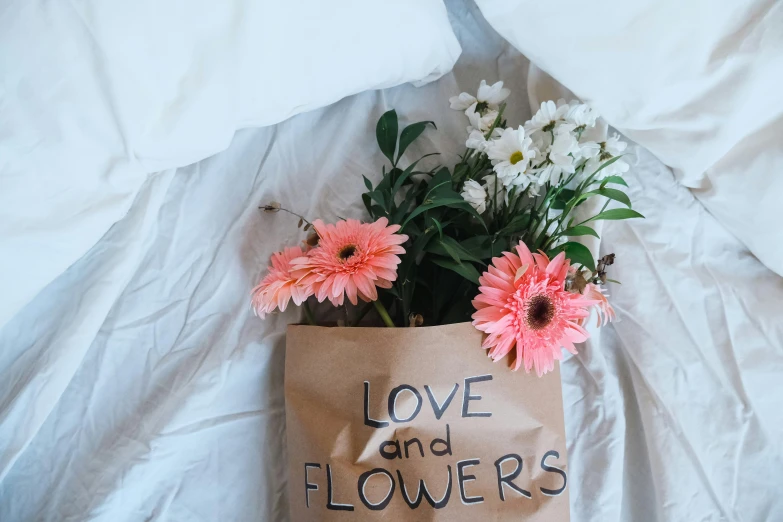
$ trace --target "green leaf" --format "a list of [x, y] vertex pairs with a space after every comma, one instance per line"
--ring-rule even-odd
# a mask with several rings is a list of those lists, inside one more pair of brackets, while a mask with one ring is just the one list
[[443, 228], [441, 224], [438, 220], [433, 217], [431, 217], [431, 219], [434, 223], [436, 226], [438, 230], [440, 239], [442, 240], [443, 238]]
[[381, 292], [386, 292], [394, 296], [399, 299], [400, 297], [396, 287], [392, 286], [391, 288], [381, 290]]
[[425, 198], [448, 197], [458, 197], [462, 199], [452, 188], [452, 176], [447, 167], [441, 167], [428, 182], [428, 191]]
[[415, 199], [417, 191], [412, 187], [410, 187], [402, 203], [397, 208], [394, 212], [391, 220], [391, 224], [399, 224], [409, 210], [411, 206]]
[[530, 223], [531, 219], [531, 214], [526, 212], [526, 213], [517, 215], [502, 229], [498, 233], [498, 235], [507, 235], [518, 234], [522, 232], [527, 228]]
[[587, 226], [581, 225], [571, 228], [564, 230], [561, 235], [566, 236], [579, 236], [590, 235], [600, 239], [600, 237], [595, 231], [595, 230]]
[[555, 199], [558, 200], [565, 202], [569, 201], [574, 195], [575, 191], [571, 189], [563, 189], [558, 192], [558, 193]]
[[377, 202], [380, 205], [385, 209], [387, 208], [387, 202], [384, 193], [378, 190], [374, 190], [371, 192], [367, 193], [373, 201]]
[[473, 206], [463, 200], [461, 202], [447, 205], [449, 207], [454, 208], [458, 208], [466, 211], [475, 217], [481, 225], [484, 230], [488, 231], [487, 225], [482, 217]]
[[368, 212], [372, 218], [377, 219], [375, 218], [379, 217], [373, 214], [371, 200], [370, 196], [366, 193], [361, 195], [362, 199], [362, 200]]
[[590, 174], [590, 176], [594, 176], [599, 172], [609, 166], [623, 157], [625, 155], [620, 155], [612, 158], [601, 164], [597, 170]]
[[492, 240], [492, 236], [484, 235], [477, 235], [466, 239], [459, 244], [475, 257], [483, 261], [501, 255], [504, 250], [508, 250], [509, 238], [504, 236], [498, 236], [493, 244]]
[[423, 121], [421, 122], [414, 123], [404, 128], [401, 134], [399, 144], [399, 149], [397, 155], [397, 160], [398, 162], [407, 148], [412, 142], [422, 134], [428, 124], [430, 124], [437, 129], [436, 125], [431, 121]]
[[396, 111], [393, 109], [383, 114], [379, 120], [376, 127], [376, 136], [378, 144], [382, 152], [389, 160], [393, 164], [395, 164], [394, 155], [397, 143], [398, 125], [398, 119]]
[[550, 206], [551, 210], [552, 209], [560, 210], [565, 209], [567, 202], [571, 200], [574, 197], [575, 191], [570, 189], [560, 189], [557, 193], [555, 197]]
[[572, 265], [581, 264], [592, 271], [595, 271], [595, 261], [589, 249], [580, 243], [574, 242], [567, 242], [549, 251], [547, 255], [551, 257], [557, 255], [559, 252], [564, 251], [566, 256], [570, 261]]
[[480, 275], [476, 268], [471, 263], [462, 263], [456, 262], [451, 259], [438, 257], [433, 257], [432, 262], [437, 265], [455, 272], [471, 282], [477, 285], [479, 284], [478, 280]]
[[476, 262], [481, 264], [485, 264], [481, 259], [477, 257], [457, 241], [448, 235], [437, 241], [434, 245], [427, 249], [427, 251], [438, 255], [449, 256], [457, 262], [460, 262], [464, 260]]
[[612, 209], [602, 212], [586, 221], [585, 222], [600, 220], [620, 220], [634, 218], [644, 218], [644, 216], [634, 210], [621, 208], [619, 209]]
[[616, 280], [607, 278], [606, 281], [609, 282], [617, 284], [622, 284], [621, 282]]
[[[410, 248], [406, 248], [406, 252], [401, 258], [401, 262], [398, 269], [398, 281], [403, 281], [407, 279], [410, 271], [414, 266], [414, 264], [420, 253], [424, 251], [430, 241], [434, 236], [436, 229], [432, 228], [427, 230], [416, 238]], [[415, 222], [410, 225], [415, 228]]]
[[485, 235], [474, 235], [461, 242], [461, 245], [473, 255], [479, 258], [485, 258], [490, 256], [481, 255], [483, 252], [488, 251], [488, 247], [490, 244], [491, 236]]
[[619, 202], [624, 204], [630, 209], [632, 205], [630, 200], [626, 193], [620, 190], [609, 188], [601, 188], [596, 192], [600, 195]]
[[372, 191], [373, 189], [372, 183], [370, 181], [365, 175], [362, 176], [366, 187], [368, 191]]
[[609, 176], [603, 179], [604, 180], [599, 180], [601, 189], [608, 184], [613, 183], [622, 185], [628, 187], [627, 183], [623, 178], [619, 176], [613, 175], [614, 176]]
[[460, 263], [462, 261], [459, 254], [455, 249], [450, 246], [448, 242], [439, 239], [436, 245], [441, 251], [445, 250], [446, 254], [452, 258], [455, 262]]
[[392, 193], [395, 194], [402, 186], [407, 179], [414, 173], [414, 169], [417, 163], [423, 159], [430, 156], [434, 155], [438, 155], [440, 153], [431, 153], [423, 156], [417, 160], [407, 167], [397, 179], [394, 184], [392, 188]]
[[402, 224], [402, 228], [415, 217], [428, 210], [439, 207], [453, 205], [451, 204], [466, 203], [462, 198], [446, 198], [438, 200], [430, 200], [430, 202], [422, 204], [409, 214]]
[[441, 199], [431, 200], [427, 203], [422, 204], [409, 214], [400, 227], [404, 229], [407, 224], [414, 218], [424, 212], [431, 209], [441, 207], [459, 208], [472, 214], [479, 219], [485, 229], [486, 226], [481, 217], [472, 206], [468, 204], [465, 200], [460, 197], [450, 197]]

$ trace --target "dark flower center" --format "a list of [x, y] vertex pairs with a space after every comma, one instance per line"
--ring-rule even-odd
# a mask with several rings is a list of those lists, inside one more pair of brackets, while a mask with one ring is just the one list
[[544, 295], [537, 295], [531, 298], [527, 307], [526, 318], [526, 323], [529, 328], [533, 330], [539, 330], [544, 328], [550, 324], [555, 314], [555, 309], [554, 304], [548, 296]]
[[486, 101], [482, 101], [477, 103], [475, 111], [483, 115], [485, 111], [487, 111], [488, 107], [488, 103]]
[[338, 257], [341, 261], [345, 261], [349, 259], [356, 253], [357, 249], [356, 245], [349, 244], [343, 247], [338, 253]]

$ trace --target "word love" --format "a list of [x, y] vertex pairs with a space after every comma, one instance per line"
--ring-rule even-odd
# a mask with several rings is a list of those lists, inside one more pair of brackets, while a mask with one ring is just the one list
[[[413, 421], [419, 414], [422, 408], [423, 400], [422, 396], [418, 389], [408, 384], [401, 384], [390, 391], [388, 396], [387, 407], [389, 419], [395, 423], [405, 423]], [[462, 418], [477, 417], [491, 417], [491, 412], [482, 412], [470, 411], [470, 402], [482, 400], [481, 395], [473, 394], [471, 387], [478, 383], [492, 380], [492, 375], [480, 375], [482, 376], [466, 377], [463, 382], [462, 407], [461, 414]], [[436, 419], [440, 420], [452, 402], [459, 388], [459, 383], [455, 383], [447, 397], [440, 403], [435, 396], [430, 386], [424, 385], [424, 389]], [[370, 381], [364, 381], [364, 424], [374, 428], [381, 428], [389, 426], [389, 421], [373, 419], [370, 415]], [[398, 398], [404, 394], [410, 394], [414, 397], [415, 405], [412, 412], [400, 419], [397, 408]]]

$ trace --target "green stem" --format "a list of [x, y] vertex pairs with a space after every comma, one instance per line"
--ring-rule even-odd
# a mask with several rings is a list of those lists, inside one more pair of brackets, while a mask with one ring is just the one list
[[314, 316], [310, 307], [307, 301], [303, 302], [303, 306], [308, 324], [312, 325], [313, 326], [317, 326]]
[[547, 232], [552, 223], [558, 219], [556, 217], [551, 219], [546, 219], [544, 226], [541, 232], [534, 242], [534, 248], [537, 248], [544, 245], [538, 245], [547, 238]]
[[504, 111], [506, 107], [506, 103], [502, 103], [499, 107], [498, 115], [489, 130], [485, 135], [485, 139], [489, 140], [495, 128], [499, 125], [502, 120], [502, 116]]
[[497, 173], [494, 173], [494, 186], [493, 209], [493, 213], [497, 215], [498, 207], [497, 203], [498, 195], [498, 180]]
[[372, 305], [372, 304], [368, 302], [364, 305], [360, 311], [359, 315], [357, 317], [351, 324], [351, 326], [355, 326], [359, 324], [369, 311]]
[[315, 317], [312, 310], [310, 310], [310, 305], [305, 300], [303, 308], [305, 309], [305, 316], [307, 319], [307, 323], [312, 326], [318, 326], [315, 321]]
[[374, 300], [373, 304], [376, 310], [384, 322], [387, 327], [395, 327], [393, 322], [386, 309], [380, 300]]

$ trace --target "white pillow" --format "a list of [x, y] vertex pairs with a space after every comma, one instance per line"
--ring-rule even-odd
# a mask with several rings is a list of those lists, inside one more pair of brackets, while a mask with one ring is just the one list
[[[190, 1], [162, 0], [84, 0], [78, 1], [8, 0], [0, 11], [0, 289], [0, 327], [41, 289], [87, 251], [127, 211], [147, 174], [192, 163], [226, 148], [237, 128], [274, 124], [300, 112], [323, 106], [354, 93], [408, 82], [433, 80], [450, 70], [461, 51], [441, 0], [287, 1], [260, 0]], [[308, 154], [304, 142], [295, 153]]]
[[779, 237], [779, 194], [783, 193], [783, 26], [783, 3], [761, 0], [716, 3], [711, 0], [656, 0], [585, 2], [574, 0], [476, 0], [491, 25], [529, 59], [585, 101], [593, 104], [610, 124], [658, 156], [701, 200], [707, 208], [768, 266], [783, 276], [783, 248], [772, 238]]

